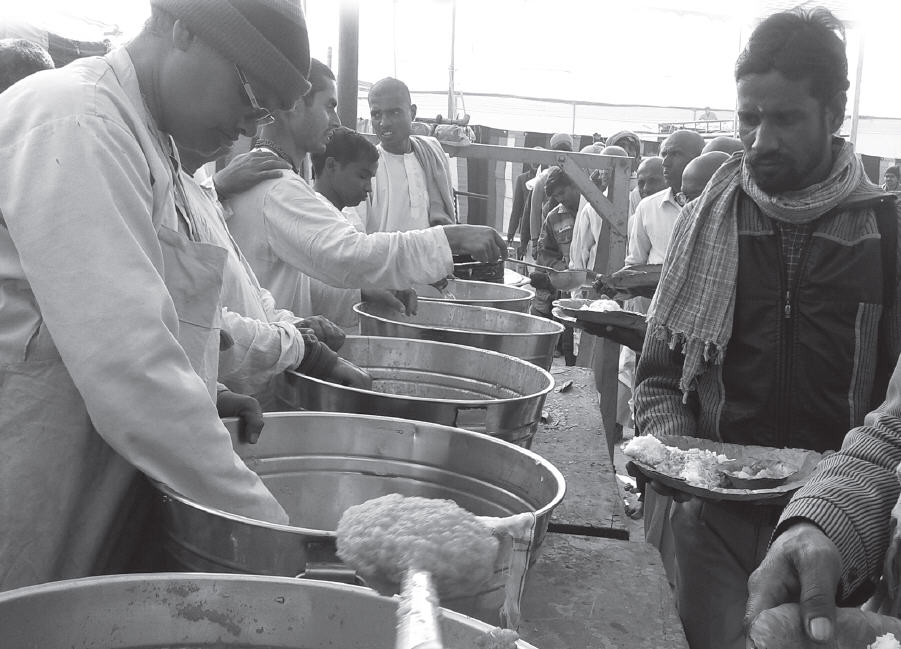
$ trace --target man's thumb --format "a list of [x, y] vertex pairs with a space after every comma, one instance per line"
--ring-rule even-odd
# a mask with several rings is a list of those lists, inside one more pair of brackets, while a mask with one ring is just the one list
[[836, 611], [835, 604], [835, 584], [830, 588], [828, 584], [818, 581], [812, 584], [802, 584], [801, 597], [800, 601], [801, 615], [805, 625], [805, 631], [809, 638], [818, 643], [830, 642], [833, 636]]

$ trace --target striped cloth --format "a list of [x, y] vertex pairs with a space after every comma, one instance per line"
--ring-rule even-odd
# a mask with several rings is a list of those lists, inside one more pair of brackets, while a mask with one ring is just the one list
[[850, 431], [844, 441], [841, 451], [827, 457], [820, 462], [807, 482], [794, 496], [783, 512], [773, 538], [799, 519], [806, 519], [817, 525], [835, 544], [842, 558], [842, 569], [838, 603], [845, 605], [857, 605], [872, 592], [883, 568], [883, 562], [890, 539], [890, 516], [901, 491], [896, 470], [901, 462], [901, 364], [895, 370], [890, 382], [886, 401], [881, 407], [866, 417], [865, 425]]
[[829, 176], [823, 181], [802, 190], [773, 195], [763, 192], [754, 182], [741, 152], [735, 154], [715, 172], [701, 196], [684, 207], [676, 223], [663, 265], [660, 282], [649, 312], [648, 321], [659, 326], [648, 328], [665, 339], [671, 348], [679, 347], [685, 357], [680, 384], [684, 399], [696, 385], [696, 380], [709, 363], [721, 363], [730, 337], [734, 312], [738, 258], [737, 201], [742, 189], [766, 215], [776, 220], [794, 224], [810, 223], [838, 205], [862, 183], [868, 182], [861, 163], [849, 142], [836, 138], [833, 147], [834, 163]]

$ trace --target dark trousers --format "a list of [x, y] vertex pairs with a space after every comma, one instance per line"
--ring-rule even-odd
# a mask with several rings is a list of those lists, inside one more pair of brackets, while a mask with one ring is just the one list
[[558, 322], [564, 326], [564, 330], [557, 342], [556, 349], [564, 358], [567, 365], [575, 365], [576, 359], [574, 351], [574, 331], [570, 324], [557, 319], [550, 313], [546, 313], [536, 309], [532, 306], [530, 309], [530, 313], [553, 321]]

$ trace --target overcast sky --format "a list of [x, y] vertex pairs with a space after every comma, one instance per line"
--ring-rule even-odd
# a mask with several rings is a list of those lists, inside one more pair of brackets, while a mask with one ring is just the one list
[[[455, 89], [464, 93], [493, 93], [622, 104], [731, 108], [734, 103], [733, 62], [758, 17], [791, 3], [774, 0], [747, 0], [737, 3], [714, 0], [628, 0], [624, 2], [568, 0], [456, 0]], [[388, 75], [401, 77], [414, 90], [446, 90], [451, 53], [451, 0], [361, 0], [360, 9], [359, 80], [372, 81]], [[851, 26], [847, 38], [853, 88], [861, 36], [865, 46], [860, 112], [865, 115], [901, 118], [897, 45], [901, 27], [901, 9], [896, 2], [864, 0], [855, 3], [827, 1]], [[126, 36], [134, 34], [150, 11], [148, 0], [33, 0], [2, 11], [4, 17], [20, 17], [58, 27], [64, 36], [95, 38], [98, 27], [64, 18], [64, 13], [118, 25]], [[305, 0], [313, 55], [325, 61], [331, 46], [333, 68], [338, 69], [338, 0]]]

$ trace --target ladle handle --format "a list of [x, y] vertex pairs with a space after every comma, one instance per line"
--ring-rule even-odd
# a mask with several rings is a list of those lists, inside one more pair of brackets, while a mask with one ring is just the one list
[[410, 569], [405, 572], [397, 612], [397, 621], [395, 649], [443, 649], [439, 625], [438, 599], [434, 589], [431, 574], [425, 571]]
[[512, 264], [520, 264], [538, 269], [547, 272], [551, 272], [555, 270], [555, 269], [532, 262], [530, 262], [523, 260], [509, 259], [509, 257], [506, 261]]

